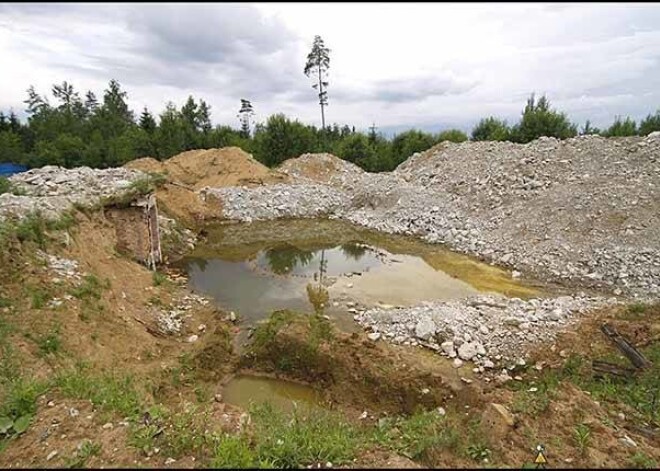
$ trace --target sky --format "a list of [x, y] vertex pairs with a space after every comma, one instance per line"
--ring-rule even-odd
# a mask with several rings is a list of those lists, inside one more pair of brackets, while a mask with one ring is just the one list
[[161, 4], [1, 3], [0, 8], [0, 110], [13, 110], [24, 119], [26, 90], [31, 84], [42, 95], [49, 95], [52, 85], [67, 80], [83, 95], [89, 89], [101, 97], [110, 79], [117, 79], [129, 96], [129, 104], [138, 114], [145, 105], [157, 115], [170, 100], [180, 107], [190, 94], [211, 104], [212, 122], [239, 128], [237, 116], [241, 97], [252, 101], [258, 122], [279, 111], [308, 124], [320, 125], [320, 110], [313, 82], [302, 71], [315, 35], [320, 35], [331, 52], [326, 123], [348, 124], [364, 131], [374, 123], [385, 134], [414, 127], [430, 131], [456, 127], [468, 131], [482, 118], [490, 115], [516, 123], [530, 93], [546, 94], [554, 108], [566, 112], [572, 121], [606, 127], [619, 115], [640, 119], [660, 108], [660, 4], [600, 3], [502, 3], [494, 4], [464, 3], [283, 3], [165, 3]]

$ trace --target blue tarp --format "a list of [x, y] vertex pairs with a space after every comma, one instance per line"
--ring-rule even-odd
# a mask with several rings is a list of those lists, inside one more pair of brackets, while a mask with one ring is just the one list
[[0, 176], [4, 177], [8, 177], [14, 174], [26, 171], [29, 169], [25, 166], [11, 163], [0, 163]]

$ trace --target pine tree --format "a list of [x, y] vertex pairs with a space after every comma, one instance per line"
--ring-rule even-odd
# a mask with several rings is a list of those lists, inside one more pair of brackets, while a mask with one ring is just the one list
[[139, 127], [151, 135], [155, 131], [157, 126], [155, 120], [153, 116], [145, 106], [140, 116], [139, 123]]
[[329, 56], [330, 50], [325, 46], [321, 37], [317, 35], [314, 39], [311, 52], [308, 54], [307, 61], [304, 70], [305, 75], [309, 77], [313, 74], [318, 74], [318, 82], [311, 87], [318, 90], [319, 103], [321, 107], [322, 129], [325, 130], [325, 122], [324, 107], [328, 105], [327, 91], [325, 89], [330, 84], [326, 79], [328, 72], [330, 59]]

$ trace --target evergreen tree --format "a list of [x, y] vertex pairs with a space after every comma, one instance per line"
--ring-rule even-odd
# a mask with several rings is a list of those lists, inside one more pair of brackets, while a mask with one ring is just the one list
[[304, 70], [305, 75], [309, 77], [313, 74], [318, 76], [318, 82], [312, 86], [319, 91], [318, 97], [321, 109], [322, 125], [322, 129], [325, 130], [325, 120], [324, 107], [328, 105], [327, 92], [325, 89], [330, 84], [326, 79], [328, 73], [330, 60], [329, 56], [330, 50], [325, 46], [321, 36], [315, 36], [311, 51], [308, 55], [306, 64]]
[[653, 115], [649, 114], [645, 119], [640, 122], [639, 131], [639, 135], [645, 136], [655, 131], [660, 131], [660, 109]]

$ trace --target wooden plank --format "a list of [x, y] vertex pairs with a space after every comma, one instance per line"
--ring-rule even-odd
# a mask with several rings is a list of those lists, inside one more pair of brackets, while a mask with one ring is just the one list
[[633, 377], [637, 370], [631, 368], [623, 367], [622, 366], [607, 362], [598, 360], [592, 360], [592, 368], [594, 372], [603, 374], [603, 373], [611, 375], [620, 377], [629, 378]]
[[636, 368], [641, 369], [647, 368], [651, 366], [651, 362], [644, 357], [641, 353], [612, 327], [608, 324], [601, 325], [601, 330], [617, 347], [629, 360]]

